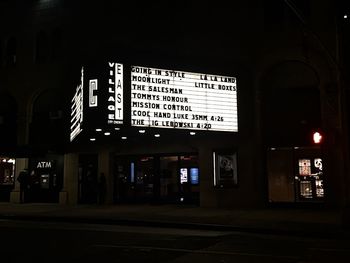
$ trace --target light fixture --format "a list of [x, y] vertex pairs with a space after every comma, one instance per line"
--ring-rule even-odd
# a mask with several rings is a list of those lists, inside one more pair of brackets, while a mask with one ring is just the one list
[[101, 128], [97, 128], [95, 129], [97, 132], [101, 132], [103, 130]]
[[190, 133], [191, 137], [192, 136], [196, 135], [196, 132], [192, 131]]
[[119, 131], [121, 129], [118, 127], [113, 128], [117, 131]]
[[154, 136], [157, 138], [161, 137], [160, 136], [160, 134], [155, 134]]
[[139, 130], [140, 135], [141, 134], [143, 134], [147, 131], [143, 130]]
[[346, 19], [348, 18], [348, 15], [346, 14], [344, 14], [343, 18]]
[[122, 136], [121, 138], [122, 140], [126, 140], [128, 138], [126, 136]]
[[112, 133], [108, 132], [105, 132], [104, 135], [106, 136], [108, 136]]
[[90, 141], [96, 141], [96, 138], [90, 138]]

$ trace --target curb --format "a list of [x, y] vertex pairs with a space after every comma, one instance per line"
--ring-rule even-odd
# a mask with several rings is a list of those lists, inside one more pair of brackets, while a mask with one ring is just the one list
[[99, 224], [110, 225], [135, 226], [161, 228], [170, 228], [187, 229], [230, 232], [241, 232], [255, 234], [263, 234], [302, 237], [329, 238], [344, 239], [348, 240], [350, 236], [350, 233], [342, 229], [335, 229], [324, 231], [324, 228], [318, 230], [312, 229], [295, 229], [260, 227], [253, 227], [232, 225], [212, 224], [168, 221], [164, 220], [145, 220], [123, 219], [108, 219], [104, 218], [82, 217], [47, 216], [43, 215], [38, 216], [32, 215], [22, 215], [2, 214], [0, 217], [1, 220], [18, 221], [26, 221], [49, 222], [65, 223], [86, 224]]

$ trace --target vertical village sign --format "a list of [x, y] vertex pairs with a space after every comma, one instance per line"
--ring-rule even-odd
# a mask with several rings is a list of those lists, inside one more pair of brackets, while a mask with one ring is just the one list
[[[130, 72], [127, 72], [131, 78], [129, 92], [124, 92], [124, 71], [123, 64], [113, 62], [109, 62], [102, 71], [82, 69], [81, 82], [76, 91], [72, 100], [71, 115], [71, 142], [82, 131], [83, 127], [89, 127], [86, 120], [90, 120], [90, 128], [97, 128], [97, 126], [113, 126], [124, 125], [125, 105], [130, 105], [129, 109], [131, 114], [130, 122], [131, 126], [138, 127], [164, 128], [234, 132], [238, 132], [237, 91], [237, 83], [235, 77], [222, 76], [154, 68], [137, 66], [131, 66]], [[84, 93], [84, 87], [88, 86], [88, 92]], [[83, 85], [86, 78], [88, 85]], [[83, 113], [85, 117], [83, 122]]]
[[108, 124], [123, 124], [123, 65], [116, 63], [109, 63], [108, 96], [107, 104], [108, 112]]

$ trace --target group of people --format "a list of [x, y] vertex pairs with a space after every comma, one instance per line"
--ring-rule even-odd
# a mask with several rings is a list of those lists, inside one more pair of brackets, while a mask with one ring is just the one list
[[[23, 203], [28, 200], [28, 196], [29, 192], [33, 190], [34, 191], [36, 187], [40, 187], [39, 185], [39, 181], [34, 171], [30, 174], [27, 169], [24, 169], [24, 170], [20, 172], [17, 178], [18, 183], [19, 181], [20, 187], [20, 203]], [[107, 188], [106, 185], [106, 178], [104, 174], [105, 173], [101, 173], [98, 179], [97, 186], [97, 200], [99, 204], [104, 204], [105, 202]]]
[[39, 187], [39, 181], [34, 171], [30, 174], [29, 173], [27, 169], [23, 169], [19, 174], [17, 178], [18, 183], [19, 181], [20, 187], [20, 203], [24, 203], [28, 198], [24, 196], [27, 195], [29, 192], [29, 190], [35, 190], [36, 187]]

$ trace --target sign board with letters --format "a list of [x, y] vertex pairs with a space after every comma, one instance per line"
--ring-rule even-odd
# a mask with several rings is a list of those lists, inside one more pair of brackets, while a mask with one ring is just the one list
[[108, 63], [109, 67], [108, 86], [108, 90], [107, 109], [108, 113], [107, 114], [108, 124], [123, 124], [123, 65], [118, 63]]
[[154, 68], [137, 66], [132, 66], [126, 75], [132, 78], [125, 93], [124, 82], [125, 73], [123, 64], [113, 62], [109, 62], [102, 65], [90, 65], [81, 69], [80, 83], [77, 87], [72, 100], [71, 113], [71, 124], [70, 141], [72, 141], [84, 130], [96, 132], [98, 130], [107, 133], [113, 130], [118, 130], [120, 125], [124, 125], [125, 112], [130, 113], [131, 127], [169, 128], [174, 129], [238, 132], [237, 91], [237, 83], [235, 77]]
[[238, 132], [237, 95], [237, 86], [235, 77], [220, 76], [171, 70], [134, 66], [131, 68], [131, 125], [143, 127], [166, 128], [220, 131]]
[[124, 79], [123, 64], [113, 62], [109, 62], [100, 67], [92, 65], [82, 68], [80, 83], [76, 89], [75, 93], [72, 100], [71, 113], [71, 124], [70, 141], [73, 141], [83, 129], [89, 130], [93, 130], [97, 128], [120, 125], [123, 124], [124, 114]]

